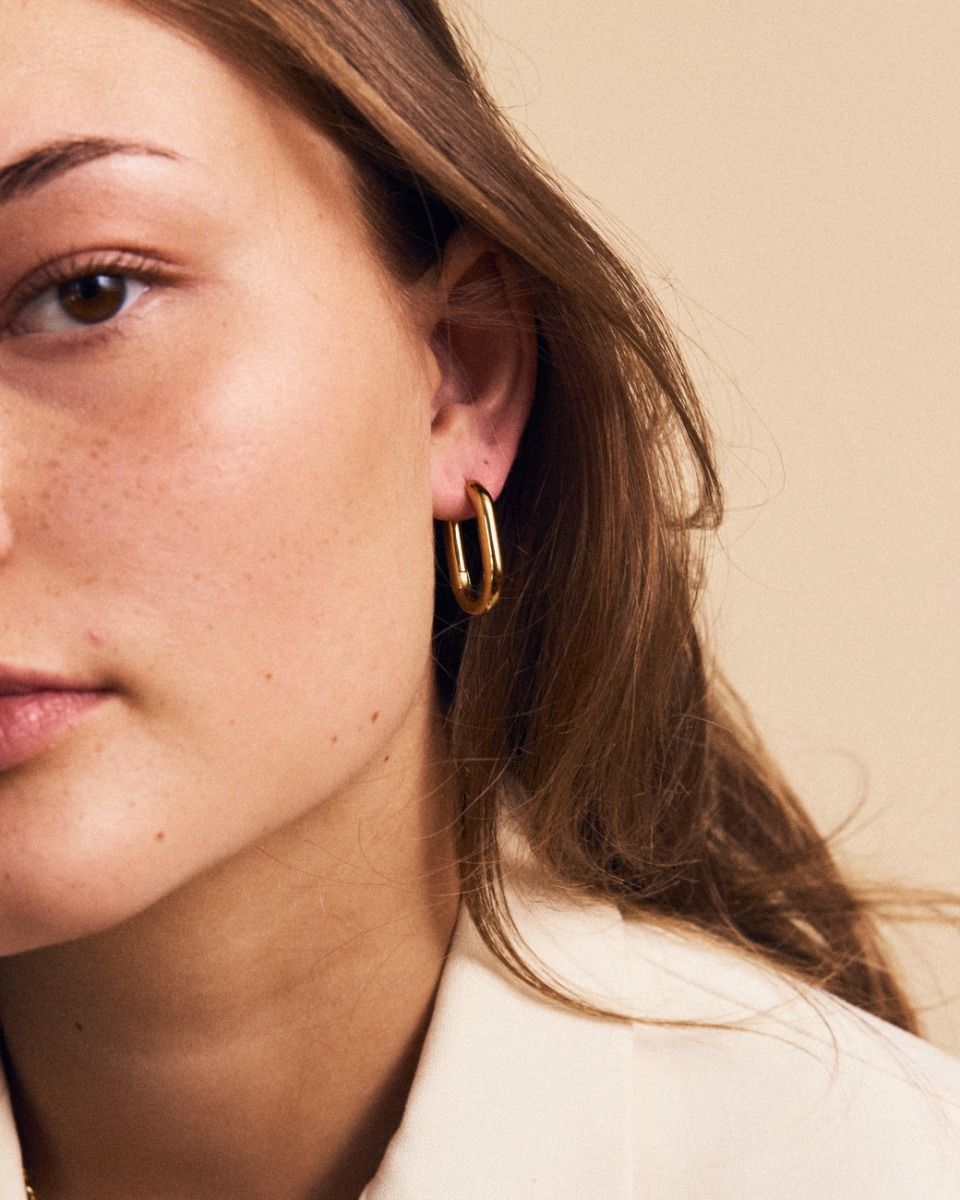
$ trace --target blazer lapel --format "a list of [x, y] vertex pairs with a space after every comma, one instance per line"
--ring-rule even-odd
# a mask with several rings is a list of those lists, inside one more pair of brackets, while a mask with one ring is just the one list
[[[363, 1200], [618, 1200], [631, 1194], [632, 1090], [632, 1033], [627, 1024], [586, 1016], [549, 1002], [513, 979], [487, 950], [464, 909], [461, 915], [438, 993], [435, 1010], [402, 1124]], [[508, 891], [511, 912], [525, 942], [554, 976], [576, 986], [578, 993], [610, 1007], [622, 993], [619, 971], [623, 956], [623, 920], [615, 908], [603, 905], [564, 905], [544, 899], [523, 884], [519, 871]]]
[[24, 1200], [25, 1193], [21, 1153], [12, 1111], [9, 1093], [1, 1075], [0, 1078], [2, 1095], [0, 1099], [0, 1200]]

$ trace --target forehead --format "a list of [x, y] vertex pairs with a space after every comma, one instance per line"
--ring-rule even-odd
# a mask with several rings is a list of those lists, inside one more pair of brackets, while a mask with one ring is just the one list
[[348, 209], [354, 206], [348, 164], [332, 142], [184, 33], [144, 15], [119, 0], [0, 0], [0, 167], [50, 141], [84, 136], [147, 143], [165, 148], [207, 175], [207, 185], [222, 192], [224, 200], [242, 198], [244, 187], [287, 186], [312, 192], [325, 184], [324, 208], [335, 202]]

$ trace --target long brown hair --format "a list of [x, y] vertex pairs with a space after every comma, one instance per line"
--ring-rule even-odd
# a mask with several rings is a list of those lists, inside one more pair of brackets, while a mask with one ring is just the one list
[[506, 777], [516, 781], [522, 800], [512, 814], [546, 870], [573, 892], [612, 899], [627, 911], [675, 918], [735, 943], [901, 1026], [915, 1030], [914, 1015], [888, 964], [867, 907], [841, 878], [827, 846], [754, 735], [748, 718], [705, 655], [695, 613], [701, 574], [698, 533], [721, 519], [721, 494], [704, 416], [670, 330], [649, 293], [525, 149], [486, 94], [477, 69], [435, 0], [128, 0], [135, 6], [192, 34], [316, 122], [350, 154], [371, 225], [396, 276], [410, 281], [437, 261], [451, 230], [468, 223], [511, 257], [533, 296], [540, 350], [539, 383], [533, 414], [498, 509], [504, 536], [508, 587], [502, 603], [484, 622], [468, 624], [450, 608], [445, 585], [438, 587], [435, 649], [460, 797], [458, 834], [464, 898], [484, 939], [507, 966], [542, 992], [552, 990], [520, 950], [503, 907], [497, 832]]

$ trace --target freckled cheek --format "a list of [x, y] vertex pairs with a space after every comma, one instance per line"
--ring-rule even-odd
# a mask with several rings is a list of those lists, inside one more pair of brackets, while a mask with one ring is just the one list
[[171, 461], [160, 451], [143, 452], [142, 445], [131, 446], [118, 439], [112, 443], [103, 438], [94, 455], [69, 458], [64, 454], [55, 470], [46, 472], [41, 484], [34, 492], [33, 518], [64, 568], [102, 575], [122, 575], [126, 569], [141, 573], [159, 554], [165, 556], [177, 545], [183, 546], [197, 525], [196, 507]]
[[[359, 623], [378, 619], [377, 606], [390, 606], [390, 588], [408, 588], [418, 581], [416, 561], [429, 555], [429, 496], [424, 484], [428, 430], [420, 429], [413, 396], [395, 395], [404, 386], [386, 363], [374, 361], [351, 371], [349, 363], [306, 364], [266, 364], [261, 360], [231, 372], [198, 370], [190, 379], [168, 367], [163, 389], [166, 420], [120, 421], [115, 431], [78, 438], [75, 433], [41, 464], [33, 517], [57, 578], [96, 601], [97, 636], [130, 644], [128, 635], [146, 615], [153, 632], [178, 639], [256, 637], [259, 644], [275, 628], [312, 637], [317, 628], [334, 628], [348, 607]], [[318, 386], [309, 387], [311, 369]]]

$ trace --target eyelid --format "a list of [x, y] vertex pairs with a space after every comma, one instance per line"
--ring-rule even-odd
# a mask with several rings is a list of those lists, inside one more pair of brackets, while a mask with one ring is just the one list
[[10, 331], [18, 316], [26, 307], [50, 288], [93, 275], [113, 275], [124, 276], [152, 286], [170, 281], [176, 270], [171, 263], [144, 251], [111, 249], [75, 251], [48, 261], [35, 268], [15, 285], [0, 307], [0, 338], [17, 335]]

